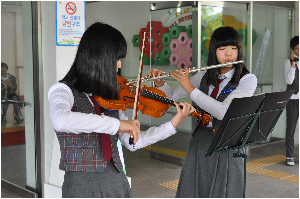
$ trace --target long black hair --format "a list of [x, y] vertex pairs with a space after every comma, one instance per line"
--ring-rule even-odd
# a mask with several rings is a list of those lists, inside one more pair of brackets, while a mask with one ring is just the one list
[[[207, 64], [208, 66], [220, 64], [217, 59], [216, 52], [217, 48], [222, 47], [229, 46], [236, 46], [238, 49], [238, 54], [237, 61], [242, 60], [243, 60], [243, 50], [241, 38], [239, 34], [234, 28], [230, 27], [221, 27], [217, 29], [216, 29], [212, 35], [211, 38], [209, 47], [208, 60]], [[244, 63], [239, 63], [241, 64], [234, 64], [235, 70], [234, 74], [231, 80], [232, 83], [237, 84], [238, 84], [241, 77], [247, 73], [249, 73]], [[217, 86], [217, 78], [218, 80], [219, 69], [215, 68], [217, 69], [211, 69], [207, 71], [208, 78], [207, 79], [207, 83], [212, 85]]]
[[127, 45], [124, 37], [121, 32], [109, 25], [98, 22], [91, 25], [84, 33], [81, 39], [76, 55], [75, 59], [70, 69], [66, 75], [61, 81], [65, 81], [76, 89], [81, 92], [91, 93], [106, 99], [119, 99], [119, 91], [117, 79], [117, 61], [125, 57], [127, 52]]

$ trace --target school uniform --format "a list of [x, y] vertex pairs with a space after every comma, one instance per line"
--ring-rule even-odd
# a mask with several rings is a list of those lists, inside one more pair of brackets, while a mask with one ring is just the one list
[[299, 116], [299, 61], [296, 62], [296, 66], [295, 68], [291, 67], [291, 63], [289, 58], [285, 62], [285, 75], [287, 86], [287, 91], [290, 90], [295, 90], [286, 106], [286, 114], [287, 118], [286, 129], [286, 138], [285, 142], [286, 150], [286, 157], [293, 158], [294, 144], [294, 138], [295, 130]]
[[[50, 119], [55, 130], [60, 144], [61, 156], [59, 169], [65, 171], [64, 182], [62, 188], [64, 197], [133, 197], [126, 177], [123, 171], [123, 167], [116, 142], [120, 140], [123, 145], [132, 151], [136, 150], [164, 139], [176, 133], [171, 121], [164, 124], [158, 127], [152, 127], [145, 131], [140, 133], [139, 139], [135, 146], [135, 150], [129, 143], [130, 134], [118, 132], [120, 124], [119, 119], [124, 120], [128, 119], [122, 111], [117, 111], [111, 112], [99, 106], [101, 111], [101, 115], [95, 113], [97, 112], [91, 98], [91, 94], [81, 93], [64, 83], [55, 83], [49, 90], [48, 94]], [[109, 142], [111, 153], [111, 158], [107, 160], [104, 157], [103, 146]], [[102, 133], [109, 135], [110, 141], [103, 143]]]
[[214, 135], [213, 128], [217, 130], [233, 98], [249, 97], [253, 95], [257, 85], [257, 78], [252, 74], [245, 74], [240, 80], [239, 84], [232, 84], [230, 82], [235, 70], [234, 68], [225, 74], [219, 75], [218, 79], [223, 79], [219, 85], [219, 90], [216, 96], [216, 100], [210, 96], [214, 89], [214, 85], [207, 85], [205, 79], [207, 78], [206, 71], [201, 71], [189, 79], [195, 88], [190, 95], [179, 85], [172, 89], [166, 82], [160, 89], [165, 92], [168, 97], [175, 100], [190, 96], [191, 100], [195, 102], [202, 112], [207, 112], [211, 114], [212, 119], [208, 125], [204, 127], [200, 122], [192, 135], [190, 142], [188, 146], [181, 173], [176, 195], [176, 197], [187, 197], [191, 198], [206, 197], [243, 197], [243, 192], [244, 182], [243, 177], [244, 173], [243, 158], [234, 158], [232, 154], [237, 151], [233, 150], [216, 155], [205, 157], [207, 151], [213, 139]]

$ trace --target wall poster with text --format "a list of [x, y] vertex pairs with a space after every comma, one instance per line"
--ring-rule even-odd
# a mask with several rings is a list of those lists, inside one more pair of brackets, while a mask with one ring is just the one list
[[56, 1], [56, 45], [59, 46], [78, 46], [80, 41], [83, 34], [86, 29], [86, 2], [84, 1], [75, 1], [71, 2], [65, 1]]

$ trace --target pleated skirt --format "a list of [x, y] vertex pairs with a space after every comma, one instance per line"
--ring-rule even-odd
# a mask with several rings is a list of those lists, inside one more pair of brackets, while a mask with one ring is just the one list
[[243, 198], [244, 180], [244, 159], [240, 157], [234, 158], [233, 155], [236, 151], [236, 150], [224, 152], [216, 155], [205, 157], [206, 152], [209, 148], [214, 136], [211, 128], [197, 128], [193, 134], [188, 147], [184, 161], [176, 194], [177, 198], [228, 198]]
[[133, 197], [128, 180], [123, 172], [119, 172], [111, 161], [107, 165], [105, 172], [65, 172], [64, 181], [62, 188], [62, 197], [65, 198], [131, 198]]

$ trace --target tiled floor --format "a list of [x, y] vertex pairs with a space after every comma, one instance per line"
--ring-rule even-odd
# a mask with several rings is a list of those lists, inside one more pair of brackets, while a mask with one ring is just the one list
[[[284, 155], [286, 150], [283, 148], [267, 151], [257, 154], [249, 155], [247, 159], [247, 166], [246, 185], [246, 197], [249, 198], [299, 198], [299, 148], [295, 147], [295, 166], [286, 166]], [[134, 197], [141, 198], [171, 198], [175, 197], [177, 184], [180, 176], [181, 166], [154, 159], [149, 157], [149, 150], [140, 150], [133, 153], [125, 149], [124, 152], [127, 175], [132, 178], [132, 190]], [[257, 169], [264, 169], [269, 171], [269, 174], [256, 174], [252, 172]], [[261, 164], [262, 161], [265, 164]]]
[[21, 198], [21, 197], [6, 190], [2, 188], [1, 191], [1, 198]]
[[[249, 155], [247, 159], [247, 173], [246, 198], [299, 198], [299, 147], [295, 147], [295, 166], [287, 166], [285, 163], [285, 156], [284, 158], [285, 148], [280, 148], [263, 152], [257, 154]], [[124, 153], [127, 175], [131, 177], [133, 195], [137, 198], [171, 198], [175, 197], [177, 186], [182, 166], [155, 159], [150, 158], [150, 151], [144, 149], [133, 152], [123, 149]], [[1, 198], [16, 198], [17, 196], [7, 191], [2, 189], [1, 194]]]
[[[266, 148], [259, 150], [259, 153], [252, 154], [247, 157], [246, 194], [246, 198], [299, 198], [299, 147], [295, 147], [295, 166], [287, 166], [285, 163], [285, 147], [279, 147], [271, 150], [265, 150]], [[174, 198], [181, 170], [181, 166], [176, 164], [170, 163], [156, 159], [150, 157], [150, 147], [133, 152], [131, 152], [123, 147], [127, 176], [131, 177], [132, 189], [134, 197], [139, 198]], [[25, 178], [26, 174], [25, 166], [25, 145], [18, 145], [16, 146], [3, 147], [1, 151], [1, 177], [22, 187], [25, 187], [26, 182]], [[188, 139], [183, 133], [178, 132], [176, 136], [169, 137], [169, 143], [164, 143], [160, 142], [152, 146], [152, 150], [165, 153], [179, 157], [184, 157]], [[18, 196], [11, 193], [1, 188], [1, 198], [17, 198]]]

